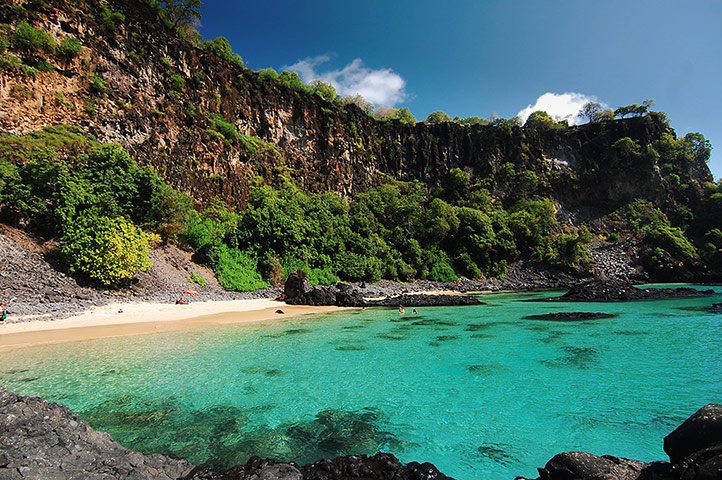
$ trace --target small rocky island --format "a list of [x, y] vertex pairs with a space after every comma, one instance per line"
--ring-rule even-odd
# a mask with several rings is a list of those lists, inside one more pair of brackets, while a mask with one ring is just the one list
[[[355, 455], [319, 460], [311, 464], [303, 465], [253, 457], [248, 462], [225, 471], [217, 471], [195, 466], [182, 459], [159, 454], [145, 455], [126, 449], [105, 433], [96, 431], [65, 406], [15, 394], [0, 387], [0, 479], [62, 480], [69, 479], [149, 480], [372, 480], [444, 480], [449, 478], [430, 463], [411, 462], [404, 465], [393, 454], [381, 453], [371, 456]], [[581, 452], [564, 452], [553, 457], [539, 472], [538, 480], [713, 480], [722, 478], [722, 405], [710, 404], [699, 410], [664, 439], [664, 449], [670, 460], [647, 463], [605, 455], [599, 456]]]

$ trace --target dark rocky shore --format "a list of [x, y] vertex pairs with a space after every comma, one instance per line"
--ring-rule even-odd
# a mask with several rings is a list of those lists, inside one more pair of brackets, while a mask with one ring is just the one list
[[[17, 395], [0, 387], [0, 479], [70, 480], [74, 479], [139, 480], [340, 480], [360, 479], [372, 480], [443, 480], [448, 478], [432, 464], [412, 462], [404, 465], [391, 454], [379, 453], [373, 456], [355, 455], [319, 460], [311, 464], [303, 465], [253, 457], [245, 464], [221, 472], [195, 466], [184, 460], [164, 455], [144, 455], [124, 448], [107, 434], [95, 430], [65, 406], [37, 398]], [[564, 452], [553, 457], [539, 472], [538, 480], [717, 480], [722, 478], [722, 405], [710, 404], [700, 409], [664, 439], [664, 449], [671, 461], [643, 462], [610, 456], [598, 456], [582, 452]]]
[[567, 293], [561, 296], [544, 299], [540, 301], [588, 302], [604, 302], [648, 300], [670, 298], [678, 298], [701, 297], [715, 295], [714, 289], [700, 290], [686, 287], [678, 288], [639, 288], [630, 282], [618, 279], [602, 280], [596, 279], [578, 283], [572, 286]]
[[296, 305], [325, 306], [329, 305], [349, 307], [416, 307], [476, 305], [483, 304], [477, 298], [469, 295], [441, 294], [413, 294], [403, 293], [399, 295], [390, 295], [380, 298], [368, 299], [364, 298], [364, 287], [341, 283], [328, 286], [312, 286], [307, 282], [306, 273], [302, 270], [297, 270], [290, 274], [284, 286], [284, 296], [286, 303]]

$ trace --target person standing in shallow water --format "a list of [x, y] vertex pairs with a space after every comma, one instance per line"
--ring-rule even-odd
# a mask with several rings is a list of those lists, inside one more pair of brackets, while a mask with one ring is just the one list
[[405, 310], [403, 306], [400, 306], [399, 308], [399, 312], [402, 316], [403, 315], [405, 314]]

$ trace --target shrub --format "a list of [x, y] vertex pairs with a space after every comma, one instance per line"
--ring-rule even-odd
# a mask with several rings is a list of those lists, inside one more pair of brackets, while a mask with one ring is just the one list
[[16, 49], [23, 51], [37, 53], [43, 52], [48, 53], [53, 53], [55, 49], [56, 45], [55, 41], [52, 36], [43, 30], [34, 28], [28, 22], [24, 21], [18, 24], [13, 35], [13, 44]]
[[106, 34], [112, 34], [116, 33], [121, 23], [125, 22], [125, 16], [119, 12], [114, 12], [109, 9], [107, 5], [102, 5], [100, 11], [99, 18], [100, 22], [99, 23], [101, 33]]
[[188, 280], [192, 283], [194, 283], [202, 287], [207, 285], [207, 282], [205, 278], [201, 275], [194, 271], [189, 275]]
[[98, 216], [91, 212], [87, 212], [68, 226], [61, 240], [61, 252], [71, 272], [84, 274], [106, 285], [134, 277], [138, 271], [149, 270], [152, 266], [148, 258], [150, 249], [147, 235], [129, 221], [121, 217], [113, 218]]
[[262, 280], [261, 276], [257, 268], [257, 260], [253, 257], [237, 249], [228, 247], [224, 244], [221, 244], [210, 252], [209, 257], [211, 263], [221, 285], [227, 290], [242, 291], [252, 291], [268, 287], [268, 283]]
[[56, 50], [57, 55], [66, 60], [70, 60], [78, 56], [82, 48], [81, 43], [74, 37], [70, 36], [62, 40], [58, 46]]
[[229, 142], [233, 142], [239, 138], [239, 134], [236, 125], [232, 123], [227, 121], [221, 114], [216, 114], [211, 117], [211, 130], [212, 130], [218, 133]]
[[35, 69], [41, 72], [52, 72], [55, 70], [54, 66], [45, 60], [41, 60], [36, 64]]
[[107, 92], [108, 87], [107, 83], [97, 72], [93, 72], [89, 82], [90, 90], [95, 93], [104, 94]]
[[225, 60], [242, 67], [244, 65], [241, 57], [233, 52], [227, 39], [221, 36], [214, 40], [210, 40], [203, 42], [202, 46], [205, 50], [210, 52]]
[[433, 264], [429, 276], [431, 280], [443, 282], [453, 282], [457, 280], [458, 276], [446, 258], [438, 258]]
[[264, 80], [278, 80], [279, 78], [279, 74], [272, 68], [267, 68], [259, 71], [259, 77]]
[[170, 76], [170, 83], [171, 89], [175, 91], [180, 92], [185, 88], [186, 84], [185, 78], [178, 74], [174, 74]]

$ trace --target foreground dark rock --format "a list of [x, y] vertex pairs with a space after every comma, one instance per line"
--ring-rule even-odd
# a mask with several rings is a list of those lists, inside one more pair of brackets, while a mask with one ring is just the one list
[[722, 313], [722, 303], [714, 303], [711, 308], [713, 312], [720, 313]]
[[185, 480], [236, 480], [240, 479], [259, 480], [332, 480], [365, 479], [422, 480], [442, 480], [451, 478], [441, 473], [435, 466], [429, 463], [420, 464], [414, 461], [404, 465], [392, 454], [378, 453], [370, 457], [363, 455], [351, 455], [330, 460], [322, 459], [312, 464], [300, 466], [294, 463], [280, 463], [272, 460], [253, 457], [244, 465], [235, 467], [223, 472], [217, 472], [201, 469], [192, 472]]
[[648, 463], [605, 455], [601, 457], [583, 452], [564, 452], [553, 457], [543, 468], [539, 468], [538, 480], [722, 480], [722, 405], [710, 404], [699, 410], [664, 439], [664, 448], [671, 462], [659, 461]]
[[326, 306], [367, 307], [375, 306], [382, 307], [397, 307], [402, 306], [415, 307], [476, 305], [483, 304], [475, 297], [466, 295], [444, 294], [404, 294], [369, 300], [365, 299], [360, 289], [345, 283], [338, 283], [328, 286], [310, 286], [307, 280], [306, 273], [302, 270], [296, 270], [289, 275], [284, 288], [285, 301], [289, 304], [296, 305]]
[[599, 312], [554, 312], [552, 313], [525, 316], [526, 319], [541, 320], [566, 322], [571, 321], [578, 321], [602, 319], [613, 318], [618, 315]]
[[722, 405], [710, 404], [700, 409], [664, 439], [664, 449], [672, 463], [677, 463], [693, 453], [722, 442]]
[[96, 431], [64, 405], [46, 402], [39, 398], [23, 397], [0, 388], [0, 478], [5, 479], [31, 478], [36, 480], [81, 478], [86, 479], [177, 479], [185, 476], [194, 468], [189, 462], [161, 455], [144, 455], [124, 448], [106, 433]]
[[65, 406], [44, 401], [40, 398], [17, 395], [0, 387], [0, 479], [68, 480], [72, 479], [95, 480], [337, 480], [355, 479], [443, 480], [448, 478], [431, 464], [414, 462], [404, 465], [391, 454], [378, 453], [374, 456], [356, 455], [320, 460], [312, 464], [300, 466], [294, 463], [285, 463], [253, 457], [245, 464], [226, 471], [215, 471], [195, 466], [184, 460], [163, 455], [145, 455], [126, 449], [105, 433], [96, 431]]
[[716, 291], [709, 289], [704, 291], [691, 288], [637, 288], [632, 283], [621, 280], [592, 280], [572, 286], [568, 292], [560, 297], [549, 298], [545, 301], [580, 301], [597, 302], [643, 300], [686, 297], [696, 297], [714, 295]]

